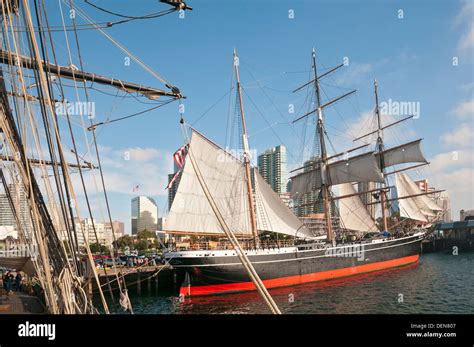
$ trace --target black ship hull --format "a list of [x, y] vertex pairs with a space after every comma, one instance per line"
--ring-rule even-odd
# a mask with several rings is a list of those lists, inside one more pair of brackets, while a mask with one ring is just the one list
[[[288, 247], [277, 249], [250, 251], [246, 252], [256, 271], [267, 288], [272, 288], [295, 285], [311, 282], [327, 280], [350, 276], [402, 266], [417, 262], [419, 258], [423, 236], [420, 234], [398, 239], [385, 240], [317, 249], [303, 249], [296, 247]], [[178, 284], [180, 288], [180, 295], [193, 296], [221, 294], [255, 290], [256, 288], [233, 250], [219, 251], [188, 251], [167, 253], [165, 257], [176, 270]]]

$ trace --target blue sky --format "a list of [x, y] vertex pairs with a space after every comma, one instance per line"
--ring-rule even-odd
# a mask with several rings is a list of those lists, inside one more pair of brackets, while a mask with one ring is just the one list
[[[292, 95], [291, 90], [308, 80], [312, 47], [316, 48], [321, 71], [340, 64], [346, 56], [350, 64], [323, 82], [323, 86], [330, 99], [353, 88], [358, 90], [357, 95], [328, 109], [325, 116], [328, 131], [338, 151], [351, 144], [350, 136], [360, 135], [368, 130], [364, 126], [374, 105], [373, 80], [378, 79], [381, 100], [410, 101], [420, 103], [420, 119], [410, 121], [386, 136], [393, 144], [422, 137], [427, 158], [434, 165], [417, 173], [419, 178], [428, 177], [434, 186], [448, 190], [453, 201], [453, 215], [458, 218], [460, 208], [474, 208], [473, 193], [473, 147], [472, 143], [474, 92], [474, 7], [472, 2], [440, 1], [230, 1], [220, 2], [208, 0], [187, 2], [195, 8], [180, 19], [176, 13], [156, 19], [135, 21], [105, 30], [172, 84], [177, 85], [187, 98], [184, 102], [186, 120], [221, 144], [225, 144], [229, 102], [229, 96], [222, 97], [229, 92], [232, 64], [232, 50], [236, 48], [240, 57], [241, 80], [244, 90], [244, 104], [252, 147], [258, 152], [282, 143], [289, 147], [289, 165], [293, 167], [301, 163], [303, 124], [290, 124], [299, 114], [289, 114], [288, 109], [290, 103], [303, 113], [305, 92]], [[107, 125], [98, 130], [98, 140], [103, 154], [106, 183], [109, 189], [113, 218], [124, 221], [128, 230], [130, 223], [130, 200], [136, 193], [132, 192], [133, 186], [140, 185], [139, 194], [152, 196], [157, 200], [161, 215], [166, 204], [166, 174], [172, 170], [171, 154], [183, 144], [180, 128], [177, 102], [132, 119]], [[80, 31], [79, 37], [85, 70], [134, 82], [164, 88], [162, 84], [132, 61], [129, 67], [124, 65], [125, 55], [96, 31]], [[132, 98], [117, 98], [94, 92], [90, 95], [96, 104], [97, 121], [127, 115], [153, 106], [141, 104]], [[167, 8], [156, 1], [96, 1], [91, 1], [110, 10], [131, 15], [140, 15]], [[79, 6], [98, 22], [120, 20], [77, 1]], [[66, 44], [62, 33], [56, 33], [59, 63], [68, 65]], [[61, 19], [57, 1], [49, 1], [51, 25], [60, 25]], [[215, 104], [213, 108], [196, 123], [202, 113]], [[73, 49], [74, 65], [80, 66]], [[310, 120], [305, 131], [309, 134], [312, 128]], [[124, 160], [125, 153], [130, 153], [130, 160]], [[458, 64], [453, 67], [453, 57], [457, 58]], [[289, 11], [293, 11], [294, 18], [289, 18]], [[99, 201], [92, 205], [98, 210]]]

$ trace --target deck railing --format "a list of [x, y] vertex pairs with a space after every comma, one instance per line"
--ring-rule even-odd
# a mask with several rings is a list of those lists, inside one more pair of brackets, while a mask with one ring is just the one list
[[[234, 248], [232, 244], [228, 241], [221, 241], [217, 242], [207, 241], [196, 241], [189, 243], [189, 247], [184, 247], [188, 250], [233, 250]], [[294, 247], [295, 245], [294, 240], [260, 240], [257, 249], [277, 249], [287, 247]], [[251, 240], [240, 240], [239, 242], [241, 246], [245, 250], [255, 250], [255, 243]]]

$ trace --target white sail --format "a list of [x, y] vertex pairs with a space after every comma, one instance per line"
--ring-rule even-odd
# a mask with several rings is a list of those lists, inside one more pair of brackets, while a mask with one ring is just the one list
[[421, 139], [408, 143], [395, 147], [387, 149], [383, 151], [384, 166], [387, 167], [399, 164], [411, 163], [416, 162], [426, 163], [427, 162], [422, 152], [421, 147]]
[[[334, 185], [353, 182], [376, 182], [383, 183], [384, 179], [379, 168], [373, 152], [371, 152], [349, 158], [348, 160], [343, 160], [328, 164], [327, 168], [329, 184]], [[291, 189], [291, 195], [295, 198], [299, 198], [309, 192], [318, 190], [321, 186], [320, 168], [316, 168], [299, 174], [291, 178], [292, 182]]]
[[[426, 195], [422, 195], [398, 200], [400, 212], [400, 216], [411, 219], [426, 222], [430, 221], [438, 214], [436, 213], [443, 210], [440, 207]], [[398, 197], [410, 196], [411, 195], [422, 194], [423, 192], [406, 174], [400, 173], [395, 175], [395, 181]]]
[[[246, 182], [245, 168], [243, 163], [195, 131], [193, 131], [190, 143], [188, 156], [192, 155], [197, 163], [197, 167], [221, 213], [232, 231], [237, 234], [252, 235]], [[195, 171], [189, 160], [187, 160], [182, 175], [174, 200], [164, 226], [164, 231], [206, 234], [225, 234], [222, 229], [200, 185]]]
[[[341, 221], [341, 228], [362, 232], [372, 232], [379, 231], [373, 219], [362, 202], [359, 195], [355, 195], [347, 198], [338, 199], [339, 216]], [[337, 196], [344, 196], [358, 193], [351, 183], [345, 183], [335, 187], [338, 191]]]
[[313, 238], [314, 236], [309, 230], [304, 227], [302, 222], [297, 218], [283, 202], [280, 197], [276, 194], [263, 178], [258, 171], [254, 170], [255, 184], [255, 190], [257, 225], [258, 231], [269, 231], [304, 238]]

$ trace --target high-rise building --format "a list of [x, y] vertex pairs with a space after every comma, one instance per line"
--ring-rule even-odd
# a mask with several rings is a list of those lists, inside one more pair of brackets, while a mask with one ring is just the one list
[[376, 187], [374, 182], [359, 182], [357, 186], [358, 188], [358, 192], [360, 193], [370, 191], [372, 191], [372, 192], [367, 193], [359, 195], [362, 202], [365, 206], [368, 212], [373, 219], [375, 219], [377, 205], [373, 194], [377, 192], [373, 191]]
[[443, 211], [439, 219], [440, 220], [447, 222], [449, 222], [453, 221], [451, 211], [451, 204], [449, 195], [446, 191], [442, 191], [439, 195], [435, 200], [439, 207], [440, 207], [444, 210]]
[[94, 219], [86, 218], [81, 221], [77, 218], [75, 218], [75, 221], [77, 233], [77, 238], [79, 247], [83, 247], [86, 243], [90, 244], [94, 244], [98, 242], [100, 245], [110, 246], [113, 240], [112, 233], [112, 229], [109, 223], [104, 223], [98, 222]]
[[[20, 185], [9, 184], [8, 187], [13, 204], [15, 208], [16, 214], [23, 229], [21, 230], [28, 231], [31, 224], [31, 219], [29, 207], [27, 198], [26, 194]], [[3, 192], [4, 193], [0, 193], [0, 226], [14, 226], [18, 230], [19, 228], [17, 224], [17, 221], [10, 204], [7, 193]]]
[[152, 198], [144, 196], [139, 196], [132, 199], [132, 220], [131, 218], [132, 234], [134, 235], [141, 231], [146, 230], [154, 232], [157, 230], [158, 214], [158, 208], [156, 202]]
[[[322, 200], [319, 196], [319, 191], [314, 191], [306, 193], [298, 199], [295, 199], [294, 204], [294, 213], [299, 217], [303, 217], [317, 213], [321, 213], [323, 211], [323, 207]], [[309, 160], [305, 161], [303, 165], [304, 169], [302, 170], [305, 171], [311, 170], [315, 167], [311, 165], [311, 164], [320, 159], [314, 157]], [[288, 189], [291, 190], [291, 185], [292, 184], [288, 185]]]
[[[181, 171], [178, 175], [178, 176], [171, 186], [172, 187], [168, 188], [168, 209], [170, 210], [176, 194], [180, 180], [181, 176]], [[175, 173], [173, 174], [169, 174], [168, 177], [168, 183], [171, 182], [171, 181], [175, 175]]]
[[262, 154], [258, 156], [257, 163], [259, 172], [266, 181], [278, 195], [287, 191], [288, 174], [287, 169], [287, 155], [286, 148], [284, 145], [280, 145], [267, 150]]
[[427, 192], [429, 191], [429, 187], [428, 180], [426, 179], [422, 179], [424, 180], [415, 181], [415, 183], [422, 191]]
[[12, 210], [10, 204], [8, 197], [6, 193], [1, 193], [0, 196], [0, 226], [15, 226], [16, 224], [15, 218]]
[[159, 218], [158, 219], [158, 231], [163, 231], [164, 224], [166, 223], [166, 217], [161, 217]]
[[119, 221], [113, 221], [112, 224], [112, 229], [114, 233], [116, 238], [120, 238], [120, 237], [124, 236], [125, 232], [124, 231], [124, 223]]

